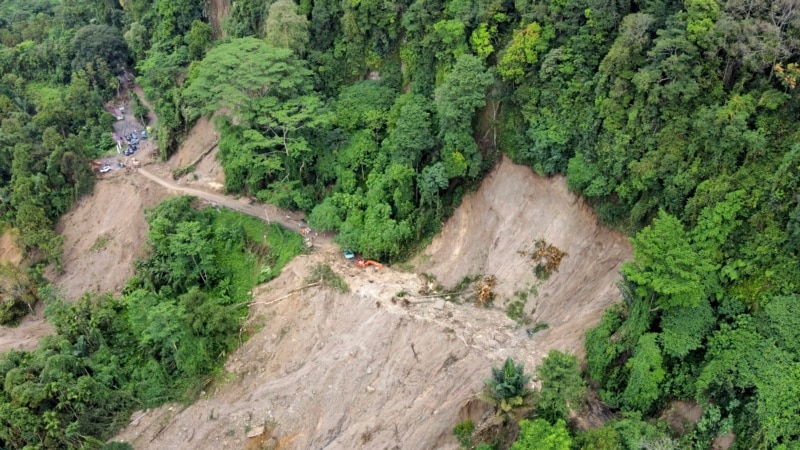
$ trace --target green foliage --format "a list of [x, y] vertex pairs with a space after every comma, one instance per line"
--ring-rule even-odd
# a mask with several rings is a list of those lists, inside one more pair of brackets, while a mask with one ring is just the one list
[[651, 333], [642, 336], [634, 350], [632, 358], [628, 360], [626, 367], [630, 372], [628, 382], [622, 394], [622, 400], [624, 409], [638, 411], [648, 411], [660, 396], [660, 385], [664, 380], [666, 373], [663, 367], [663, 359], [661, 351], [656, 342], [656, 335]]
[[606, 310], [599, 324], [586, 332], [585, 344], [587, 363], [587, 372], [592, 379], [604, 385], [609, 376], [613, 364], [615, 363], [621, 352], [620, 346], [616, 340], [611, 339], [622, 324], [622, 317], [619, 310], [612, 308]]
[[291, 0], [278, 0], [268, 6], [268, 13], [266, 18], [264, 27], [265, 33], [264, 39], [267, 44], [273, 47], [290, 49], [299, 55], [305, 54], [309, 41], [309, 22], [305, 15], [298, 14], [297, 4]]
[[518, 83], [522, 81], [528, 69], [538, 61], [538, 55], [540, 51], [546, 48], [546, 42], [542, 42], [542, 28], [538, 23], [532, 22], [514, 34], [513, 38], [506, 49], [504, 49], [497, 66], [498, 73], [506, 80], [510, 80]]
[[525, 419], [520, 422], [520, 434], [515, 443], [511, 446], [511, 450], [570, 450], [572, 443], [572, 439], [567, 428], [566, 421], [559, 419], [554, 425], [543, 419], [537, 419], [533, 421]]
[[607, 423], [606, 427], [613, 428], [622, 444], [619, 448], [630, 450], [636, 450], [644, 448], [664, 448], [667, 450], [675, 449], [674, 444], [668, 435], [665, 424], [661, 423], [651, 423], [643, 419], [640, 413], [636, 412], [634, 413], [623, 413], [621, 418]]
[[94, 70], [100, 70], [104, 66], [105, 70], [109, 70], [115, 75], [123, 71], [129, 60], [129, 53], [127, 45], [118, 30], [105, 25], [87, 25], [76, 31], [72, 42], [76, 53], [71, 65], [74, 71], [82, 70], [87, 71], [92, 70], [88, 66], [92, 65]]
[[485, 105], [485, 93], [492, 81], [492, 76], [485, 68], [481, 60], [471, 55], [462, 55], [457, 60], [452, 70], [441, 85], [436, 88], [435, 101], [439, 118], [440, 137], [444, 144], [442, 162], [448, 178], [456, 178], [466, 176], [475, 177], [481, 168], [481, 156], [475, 143], [470, 135], [471, 121], [475, 110]]
[[531, 402], [534, 392], [526, 387], [531, 377], [524, 373], [524, 367], [522, 363], [515, 365], [513, 360], [509, 356], [501, 368], [492, 367], [492, 377], [484, 381], [485, 389], [476, 395], [479, 399], [495, 407], [497, 421], [504, 423], [518, 420], [522, 416], [532, 407]]
[[486, 23], [481, 23], [472, 33], [470, 39], [470, 43], [476, 55], [484, 59], [485, 59], [493, 53], [495, 49], [491, 42], [492, 35], [497, 33], [497, 26], [490, 26]]
[[632, 241], [634, 246], [634, 262], [624, 264], [622, 271], [627, 279], [637, 284], [639, 289], [644, 289], [657, 294], [657, 304], [665, 309], [676, 307], [696, 307], [706, 296], [705, 282], [711, 275], [713, 266], [710, 261], [692, 248], [690, 239], [681, 223], [675, 218], [662, 211], [653, 224], [640, 231]]
[[133, 450], [132, 445], [126, 442], [113, 441], [108, 443], [107, 443], [101, 447], [101, 450]]
[[190, 121], [202, 114], [210, 114], [222, 107], [230, 108], [235, 117], [244, 119], [255, 110], [258, 103], [266, 100], [271, 102], [284, 101], [306, 92], [310, 87], [310, 71], [286, 48], [271, 47], [262, 41], [252, 38], [242, 38], [232, 40], [211, 49], [197, 67], [195, 76], [182, 91], [182, 97], [184, 104], [184, 114]]
[[[6, 0], [0, 6], [0, 212], [11, 226], [24, 230], [20, 242], [29, 262], [61, 264], [61, 240], [51, 227], [94, 182], [86, 162], [106, 149], [111, 118], [101, 107], [116, 91], [116, 71], [135, 60], [137, 78], [158, 114], [158, 144], [166, 158], [197, 116], [228, 107], [230, 119], [220, 118], [220, 155], [229, 191], [244, 192], [281, 205], [308, 210], [314, 226], [339, 231], [338, 240], [376, 258], [402, 258], [418, 242], [438, 230], [444, 218], [490, 164], [498, 147], [542, 175], [567, 174], [569, 188], [585, 196], [601, 219], [633, 235], [635, 260], [624, 267], [623, 301], [587, 337], [587, 369], [611, 409], [648, 409], [654, 416], [665, 395], [695, 398], [720, 410], [716, 424], [730, 423], [741, 449], [790, 445], [797, 436], [785, 414], [795, 413], [790, 400], [798, 352], [793, 310], [800, 281], [800, 207], [798, 203], [800, 148], [796, 143], [798, 25], [796, 9], [784, 0], [752, 6], [735, 1], [623, 2], [517, 0], [513, 2], [337, 2], [330, 0], [292, 2], [235, 1], [221, 30], [205, 22], [203, 3], [192, 0], [127, 0], [121, 3]], [[279, 265], [267, 258], [249, 265], [234, 255], [241, 232], [229, 222], [217, 234], [215, 221], [200, 214], [179, 227], [156, 223], [157, 259], [142, 266], [129, 292], [146, 305], [165, 304], [140, 313], [157, 321], [172, 313], [186, 324], [173, 332], [183, 338], [206, 326], [215, 331], [229, 326], [216, 311], [194, 310], [206, 294], [226, 304], [245, 301], [246, 283], [274, 276]], [[175, 372], [197, 372], [215, 346], [192, 344], [174, 346], [154, 328], [147, 331], [158, 354], [145, 354], [131, 377], [146, 398], [168, 398], [175, 389], [165, 381]], [[613, 424], [625, 448], [674, 444], [633, 414]], [[270, 233], [247, 237], [247, 253], [282, 252]], [[54, 441], [40, 446], [60, 448], [78, 443]], [[296, 50], [272, 48], [261, 39]]]
[[541, 386], [534, 399], [536, 406], [537, 416], [553, 423], [558, 420], [566, 420], [572, 410], [578, 409], [586, 392], [586, 385], [582, 378], [577, 358], [573, 355], [563, 353], [552, 349], [536, 369], [536, 377], [541, 381]]
[[[117, 64], [129, 60], [124, 44], [113, 29], [99, 21], [108, 18], [103, 14], [94, 15], [86, 4], [62, 8], [52, 2], [38, 2], [34, 4], [12, 1], [4, 3], [0, 17], [0, 156], [0, 192], [4, 200], [0, 209], [4, 222], [26, 230], [23, 239], [24, 251], [32, 264], [51, 261], [58, 265], [60, 257], [60, 241], [50, 230], [53, 223], [80, 196], [92, 190], [93, 176], [86, 163], [98, 149], [112, 120], [102, 109], [102, 102], [109, 95], [116, 80], [114, 74]], [[109, 46], [89, 55], [86, 49], [107, 37]], [[85, 57], [94, 59], [88, 66], [73, 67], [73, 62]], [[91, 18], [98, 22], [94, 27], [77, 30]], [[86, 41], [73, 41], [76, 35], [86, 37]], [[92, 30], [99, 32], [90, 36]]]
[[665, 354], [673, 357], [682, 358], [688, 355], [690, 351], [696, 350], [702, 346], [705, 337], [714, 327], [716, 320], [715, 314], [708, 301], [704, 299], [695, 307], [679, 306], [665, 311], [661, 318], [661, 324], [662, 332], [659, 336], [659, 341], [663, 347]]
[[609, 423], [600, 428], [587, 430], [578, 434], [575, 438], [575, 442], [581, 450], [615, 450], [623, 448], [619, 434]]
[[212, 31], [211, 27], [207, 24], [198, 20], [194, 20], [191, 25], [189, 32], [185, 35], [184, 40], [188, 48], [189, 58], [194, 60], [202, 58], [211, 45]]
[[517, 322], [523, 325], [530, 324], [530, 318], [526, 317], [524, 310], [525, 306], [525, 301], [517, 300], [510, 303], [507, 308], [506, 313], [508, 317]]
[[472, 439], [472, 435], [475, 430], [475, 425], [471, 419], [468, 419], [463, 422], [459, 423], [452, 431], [462, 449], [470, 449], [474, 447], [474, 444]]
[[486, 97], [485, 93], [492, 80], [491, 74], [487, 71], [480, 59], [470, 55], [463, 55], [457, 59], [455, 65], [445, 80], [436, 90], [435, 98], [440, 124], [441, 132], [453, 133], [470, 131], [471, 121], [472, 116], [476, 109], [484, 106]]
[[545, 330], [549, 328], [549, 323], [545, 322], [536, 322], [533, 327], [530, 327], [526, 329], [526, 334], [527, 334], [529, 338], [531, 338], [539, 331]]
[[767, 299], [767, 302], [757, 320], [760, 333], [766, 337], [772, 339], [778, 347], [795, 355], [800, 355], [800, 298], [797, 294], [788, 296], [778, 296]]
[[349, 287], [344, 279], [333, 271], [329, 265], [320, 263], [311, 268], [310, 272], [306, 280], [307, 284], [319, 283], [343, 293], [349, 292]]
[[26, 273], [22, 268], [8, 262], [0, 263], [0, 325], [13, 325], [22, 317], [32, 311], [37, 302], [40, 300], [38, 292], [38, 284], [34, 278], [30, 273]]

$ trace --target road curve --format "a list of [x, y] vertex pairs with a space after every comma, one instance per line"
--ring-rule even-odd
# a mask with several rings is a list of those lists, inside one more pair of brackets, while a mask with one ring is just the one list
[[[300, 233], [304, 224], [302, 214], [283, 210], [273, 205], [256, 203], [250, 204], [234, 198], [189, 187], [177, 185], [153, 173], [143, 167], [138, 169], [137, 173], [173, 192], [194, 196], [215, 204], [255, 217], [270, 223], [277, 223], [289, 230]], [[308, 237], [312, 238], [315, 246], [327, 246], [333, 243], [331, 233], [316, 233], [312, 232]]]

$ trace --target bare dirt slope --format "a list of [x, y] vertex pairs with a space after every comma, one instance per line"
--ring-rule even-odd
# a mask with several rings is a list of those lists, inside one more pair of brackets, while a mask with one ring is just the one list
[[[125, 282], [133, 273], [134, 259], [144, 256], [147, 227], [144, 210], [157, 204], [168, 195], [167, 190], [133, 173], [127, 173], [123, 170], [114, 170], [99, 179], [92, 195], [82, 198], [59, 222], [56, 229], [64, 238], [63, 273], [57, 274], [50, 268], [46, 275], [59, 288], [65, 299], [71, 300], [88, 291], [100, 293], [107, 292], [119, 293]], [[43, 316], [43, 305], [39, 304], [32, 315], [27, 316], [15, 327], [0, 326], [0, 352], [12, 349], [21, 350], [30, 350], [36, 347], [41, 336], [52, 334], [53, 330]]]
[[147, 226], [144, 210], [156, 205], [168, 195], [168, 191], [132, 173], [127, 173], [123, 170], [116, 170], [98, 182], [92, 195], [84, 198], [63, 217], [57, 227], [57, 231], [65, 237], [64, 248], [64, 272], [53, 277], [53, 282], [61, 288], [66, 299], [76, 298], [86, 291], [119, 293], [124, 283], [133, 273], [133, 264], [136, 259], [145, 255]]
[[[423, 284], [418, 275], [390, 270], [358, 269], [333, 252], [324, 252], [299, 257], [286, 267], [280, 277], [260, 290], [251, 309], [251, 323], [263, 324], [263, 329], [228, 358], [226, 380], [203, 399], [183, 410], [177, 404], [133, 416], [134, 422], [114, 440], [129, 440], [137, 449], [182, 449], [188, 445], [201, 449], [246, 448], [248, 431], [258, 432], [263, 425], [274, 428], [248, 442], [257, 449], [269, 439], [281, 449], [308, 449], [459, 448], [449, 430], [461, 419], [462, 408], [481, 387], [491, 365], [499, 365], [509, 355], [530, 365], [541, 355], [533, 343], [501, 312], [450, 303], [436, 304], [428, 300], [409, 297], [410, 305], [395, 296], [399, 291], [416, 292]], [[309, 267], [322, 261], [346, 278], [352, 293], [344, 294], [321, 288], [308, 289], [269, 305], [304, 284]], [[481, 407], [474, 418], [479, 419]]]
[[[577, 350], [585, 327], [598, 321], [602, 306], [613, 300], [617, 267], [630, 252], [624, 237], [599, 227], [590, 211], [566, 191], [563, 181], [537, 178], [530, 171], [504, 160], [480, 190], [463, 204], [422, 257], [422, 271], [436, 273], [441, 281], [454, 283], [468, 273], [495, 274], [501, 283], [495, 288], [499, 295], [511, 296], [518, 286], [536, 285], [530, 262], [505, 260], [500, 256], [504, 249], [517, 257], [515, 239], [528, 242], [541, 236], [568, 252], [560, 271], [540, 286], [537, 318], [552, 321], [552, 328], [529, 338], [524, 327], [514, 322], [499, 308], [480, 308], [468, 303], [439, 301], [416, 294], [430, 283], [420, 276], [386, 267], [381, 271], [356, 269], [329, 246], [292, 261], [277, 280], [258, 288], [248, 324], [264, 328], [229, 357], [225, 379], [191, 407], [167, 406], [151, 411], [134, 413], [131, 425], [115, 439], [130, 441], [136, 449], [224, 448], [339, 449], [458, 449], [451, 428], [469, 415], [477, 422], [486, 408], [471, 401], [490, 371], [509, 355], [532, 369], [550, 349]], [[343, 294], [315, 287], [288, 295], [305, 284], [309, 267], [319, 263], [328, 264], [348, 282], [352, 293]], [[498, 208], [497, 198], [517, 198]], [[528, 216], [519, 214], [519, 206], [526, 207]]]
[[26, 351], [33, 350], [38, 346], [40, 337], [52, 334], [54, 333], [54, 329], [45, 319], [43, 315], [44, 304], [40, 304], [35, 307], [34, 313], [27, 315], [14, 327], [0, 325], [0, 353], [11, 350]]
[[10, 263], [15, 265], [20, 263], [22, 260], [22, 254], [16, 244], [15, 240], [18, 232], [16, 230], [7, 230], [0, 235], [0, 263]]
[[[344, 261], [329, 236], [318, 236], [314, 253], [292, 260], [278, 279], [257, 289], [247, 326], [260, 330], [227, 360], [225, 376], [198, 402], [188, 407], [170, 405], [151, 411], [134, 413], [132, 424], [115, 439], [131, 441], [137, 449], [235, 448], [346, 449], [457, 449], [457, 444], [449, 431], [469, 413], [477, 421], [486, 408], [471, 401], [490, 371], [510, 355], [530, 369], [552, 348], [577, 350], [585, 328], [598, 320], [602, 308], [615, 298], [614, 283], [620, 262], [631, 253], [624, 237], [600, 227], [589, 210], [565, 189], [563, 180], [536, 178], [529, 170], [504, 160], [476, 193], [468, 198], [419, 260], [418, 272], [435, 273], [439, 280], [452, 286], [466, 274], [496, 275], [497, 308], [483, 309], [467, 303], [438, 301], [417, 293], [429, 284], [418, 275], [386, 268], [361, 270]], [[214, 187], [185, 178], [174, 182], [169, 173], [179, 162], [144, 166], [139, 172], [113, 171], [98, 182], [95, 194], [82, 200], [60, 223], [58, 229], [66, 237], [64, 273], [54, 279], [70, 298], [86, 290], [117, 292], [132, 271], [134, 258], [143, 254], [147, 228], [142, 211], [167, 196], [186, 193], [297, 229], [302, 216], [208, 192]], [[527, 252], [539, 237], [567, 252], [559, 272], [540, 285], [533, 276], [532, 264], [517, 252]], [[535, 320], [548, 321], [552, 327], [530, 339], [524, 328], [505, 316], [501, 301], [521, 289], [539, 293], [528, 297], [529, 308], [536, 306]], [[343, 295], [317, 286], [288, 295], [305, 284], [309, 268], [318, 263], [328, 264], [348, 282], [351, 292]], [[191, 133], [199, 141], [179, 155], [193, 159], [209, 135], [207, 129]]]
[[[200, 117], [179, 149], [169, 160], [166, 165], [173, 170], [183, 168], [194, 162], [204, 154], [206, 155], [196, 163], [194, 170], [184, 175], [178, 180], [179, 184], [196, 186], [205, 189], [210, 189], [216, 191], [221, 191], [225, 182], [223, 170], [216, 159], [218, 150], [215, 145], [219, 137], [211, 120], [204, 117]], [[210, 152], [205, 154], [210, 148]]]
[[[526, 292], [528, 297], [526, 309], [534, 323], [547, 323], [550, 329], [537, 333], [536, 339], [543, 347], [565, 349], [581, 354], [583, 345], [583, 332], [597, 322], [608, 305], [620, 297], [615, 284], [621, 264], [631, 257], [632, 249], [626, 237], [601, 225], [592, 211], [578, 196], [568, 191], [563, 177], [544, 178], [534, 175], [530, 168], [514, 164], [504, 157], [475, 193], [466, 197], [440, 233], [418, 259], [418, 271], [432, 273], [447, 287], [453, 287], [467, 275], [495, 276], [496, 306], [502, 307], [504, 302], [513, 299], [515, 292]], [[539, 238], [567, 253], [558, 270], [545, 281], [538, 280], [533, 271], [535, 264], [530, 258], [536, 242]]]

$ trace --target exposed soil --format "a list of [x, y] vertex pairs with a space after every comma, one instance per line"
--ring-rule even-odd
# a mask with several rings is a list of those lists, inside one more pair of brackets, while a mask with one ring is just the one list
[[[216, 160], [218, 149], [215, 145], [218, 141], [218, 135], [211, 120], [201, 117], [192, 129], [183, 145], [168, 161], [168, 165], [172, 170], [181, 169], [195, 162], [198, 158], [203, 157], [196, 164], [193, 170], [180, 177], [178, 183], [182, 185], [190, 185], [215, 191], [222, 191], [225, 183], [224, 173], [220, 165]], [[210, 152], [206, 153], [210, 148]]]
[[40, 338], [47, 335], [54, 334], [54, 329], [45, 319], [43, 315], [44, 304], [38, 304], [34, 309], [34, 313], [27, 315], [15, 326], [6, 326], [0, 325], [0, 353], [11, 350], [26, 351], [33, 350], [38, 346]]
[[[512, 301], [527, 297], [525, 309], [533, 324], [546, 323], [550, 327], [536, 334], [535, 339], [543, 348], [554, 348], [583, 354], [583, 333], [598, 322], [604, 309], [620, 297], [616, 285], [621, 264], [632, 256], [631, 245], [625, 236], [601, 225], [592, 211], [578, 196], [568, 191], [563, 177], [544, 178], [534, 175], [530, 168], [514, 164], [505, 157], [484, 181], [479, 190], [466, 198], [428, 248], [416, 259], [419, 273], [432, 273], [446, 288], [456, 286], [465, 276], [494, 276], [495, 306], [503, 308]], [[537, 240], [541, 240], [565, 253], [558, 268], [545, 280], [539, 280], [534, 271], [536, 264], [532, 258]]]
[[229, 16], [230, 8], [230, 0], [210, 0], [207, 4], [209, 21], [211, 25], [215, 40], [224, 37], [224, 31], [222, 25], [225, 18]]
[[[271, 424], [271, 436], [285, 448], [457, 448], [450, 434], [463, 405], [479, 390], [491, 364], [498, 365], [507, 355], [530, 362], [537, 353], [534, 345], [500, 312], [446, 303], [437, 306], [431, 301], [406, 305], [395, 295], [401, 291], [415, 292], [424, 284], [416, 274], [354, 267], [336, 254], [324, 252], [300, 257], [287, 266], [281, 276], [258, 292], [251, 312], [250, 325], [264, 328], [228, 359], [226, 378], [199, 401], [183, 410], [177, 404], [134, 416], [134, 423], [116, 438], [131, 441], [135, 448], [180, 449], [189, 442], [196, 448], [244, 448], [248, 431]], [[310, 289], [270, 305], [264, 305], [303, 285], [310, 265], [325, 262], [346, 278], [352, 292], [347, 295], [324, 289]], [[406, 298], [414, 303], [425, 299]]]
[[117, 170], [99, 180], [92, 195], [84, 198], [61, 219], [56, 230], [65, 237], [63, 273], [58, 275], [53, 274], [51, 280], [61, 288], [64, 299], [74, 299], [86, 291], [120, 293], [125, 281], [134, 274], [133, 261], [146, 255], [146, 235], [148, 227], [145, 218], [145, 209], [156, 205], [170, 194], [167, 190], [131, 172]]
[[22, 254], [16, 244], [15, 231], [7, 230], [0, 235], [0, 263], [4, 263], [19, 264], [22, 260]]
[[[170, 194], [167, 190], [141, 177], [123, 170], [115, 170], [99, 178], [92, 195], [82, 198], [57, 224], [56, 231], [64, 236], [63, 272], [57, 275], [51, 266], [45, 274], [58, 288], [65, 300], [72, 300], [87, 292], [119, 294], [125, 282], [134, 272], [133, 262], [146, 254], [146, 243], [147, 224], [145, 218], [145, 209], [156, 205]], [[39, 337], [53, 333], [53, 329], [43, 317], [43, 305], [39, 304], [32, 315], [27, 316], [15, 327], [0, 326], [0, 352], [10, 349], [29, 350], [36, 347]]]

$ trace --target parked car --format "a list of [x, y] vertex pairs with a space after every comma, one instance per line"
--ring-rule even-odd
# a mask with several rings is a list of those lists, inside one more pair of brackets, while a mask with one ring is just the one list
[[101, 173], [106, 173], [110, 171], [111, 170], [111, 166], [106, 164], [98, 171]]

